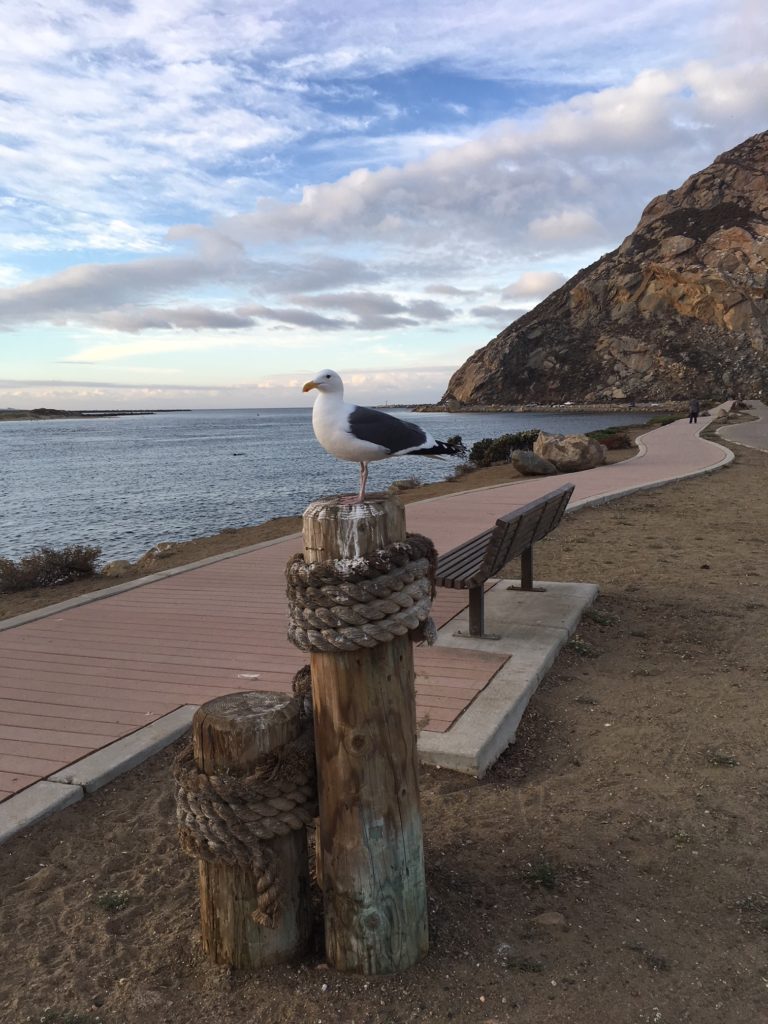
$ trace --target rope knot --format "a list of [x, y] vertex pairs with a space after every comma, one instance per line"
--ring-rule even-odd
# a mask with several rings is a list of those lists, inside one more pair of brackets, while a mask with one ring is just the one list
[[435, 593], [436, 549], [430, 539], [418, 534], [409, 534], [405, 541], [394, 543], [369, 555], [307, 564], [302, 554], [294, 555], [287, 564], [286, 572], [290, 622], [287, 636], [295, 646], [304, 651], [341, 652], [373, 647], [409, 633], [420, 639], [431, 637], [429, 613]]

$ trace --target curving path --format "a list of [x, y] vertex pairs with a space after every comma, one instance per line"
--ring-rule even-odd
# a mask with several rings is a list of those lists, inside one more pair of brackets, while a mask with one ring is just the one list
[[762, 401], [752, 400], [749, 403], [751, 413], [758, 417], [756, 420], [739, 424], [734, 424], [719, 428], [718, 434], [727, 440], [749, 447], [761, 450], [768, 451], [768, 408]]
[[[108, 762], [110, 745], [132, 735], [140, 747], [150, 722], [161, 726], [167, 715], [236, 690], [289, 690], [293, 674], [307, 659], [286, 641], [287, 616], [283, 570], [289, 556], [301, 547], [296, 535], [64, 603], [0, 624], [0, 801], [45, 779], [105, 747]], [[571, 507], [604, 501], [634, 491], [720, 468], [733, 457], [726, 448], [698, 437], [708, 420], [702, 416], [697, 427], [682, 419], [643, 436], [639, 455], [615, 465], [557, 477], [558, 484], [570, 478], [577, 485]], [[473, 650], [416, 648], [417, 713], [431, 732], [446, 732], [503, 664], [507, 657]], [[552, 478], [533, 478], [429, 500], [407, 506], [408, 529], [432, 536], [439, 550], [446, 550], [492, 524], [498, 515], [508, 512], [553, 488]], [[457, 614], [467, 603], [461, 591], [440, 590], [433, 615], [439, 626]]]

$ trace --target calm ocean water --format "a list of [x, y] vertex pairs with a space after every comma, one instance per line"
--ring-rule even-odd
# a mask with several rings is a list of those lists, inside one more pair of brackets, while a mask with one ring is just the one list
[[[0, 422], [0, 556], [17, 558], [42, 545], [57, 547], [73, 543], [98, 545], [105, 559], [137, 558], [157, 542], [183, 540], [213, 534], [225, 528], [257, 524], [275, 517], [301, 513], [311, 500], [326, 494], [355, 492], [359, 476], [356, 464], [339, 462], [325, 453], [315, 441], [311, 426], [311, 409], [292, 409], [199, 411], [85, 420]], [[411, 413], [398, 410], [398, 414], [421, 424], [440, 440], [459, 433], [468, 446], [483, 438], [536, 427], [555, 433], [583, 432], [603, 426], [645, 421], [644, 414], [560, 415]], [[448, 478], [457, 462], [404, 457], [372, 465], [369, 480], [370, 491], [382, 490], [396, 478], [415, 477], [426, 484]]]

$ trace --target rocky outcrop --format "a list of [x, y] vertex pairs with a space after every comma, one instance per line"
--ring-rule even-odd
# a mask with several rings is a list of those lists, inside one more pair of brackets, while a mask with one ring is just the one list
[[607, 448], [595, 440], [584, 435], [555, 435], [541, 432], [534, 442], [534, 453], [542, 459], [548, 461], [560, 472], [572, 472], [594, 468], [603, 464], [606, 460]]
[[453, 375], [441, 403], [457, 409], [464, 405], [525, 402], [550, 403], [633, 399], [639, 401], [678, 400], [687, 396], [718, 397], [742, 393], [754, 396], [768, 387], [768, 132], [763, 132], [717, 158], [708, 168], [692, 176], [679, 188], [656, 198], [647, 206], [635, 231], [615, 250], [581, 272], [477, 352]]

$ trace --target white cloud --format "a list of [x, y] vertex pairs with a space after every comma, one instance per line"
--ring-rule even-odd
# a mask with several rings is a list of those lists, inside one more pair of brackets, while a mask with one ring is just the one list
[[15, 286], [22, 279], [22, 275], [18, 267], [6, 264], [0, 264], [0, 287], [4, 287]]
[[500, 122], [477, 138], [433, 153], [419, 161], [375, 171], [359, 169], [334, 182], [305, 187], [298, 202], [260, 201], [253, 212], [218, 221], [217, 230], [244, 244], [320, 238], [339, 244], [362, 238], [374, 239], [379, 245], [411, 244], [423, 246], [462, 244], [470, 253], [488, 245], [523, 248], [523, 253], [578, 251], [621, 238], [633, 224], [650, 196], [675, 184], [707, 158], [763, 126], [755, 96], [768, 103], [768, 68], [719, 70], [718, 75], [704, 76], [700, 65], [677, 72], [643, 72], [629, 86], [586, 93], [544, 111], [537, 123]]
[[521, 308], [506, 308], [493, 305], [481, 305], [471, 309], [472, 315], [480, 319], [493, 323], [507, 325], [528, 311]]
[[275, 321], [285, 324], [321, 331], [343, 330], [351, 326], [351, 322], [340, 319], [325, 317], [313, 312], [297, 308], [273, 308], [261, 305], [242, 306], [238, 311], [241, 315]]
[[580, 248], [586, 248], [590, 243], [596, 244], [605, 239], [605, 231], [591, 211], [576, 209], [566, 209], [556, 213], [532, 219], [528, 226], [529, 235], [534, 243], [542, 244], [549, 247], [556, 246], [566, 250], [572, 240], [576, 239]]
[[173, 308], [153, 307], [124, 307], [81, 318], [84, 322], [111, 330], [135, 333], [148, 329], [170, 330], [176, 328], [197, 331], [205, 328], [226, 329], [239, 329], [252, 327], [255, 323], [251, 317], [225, 310], [212, 309], [198, 305], [194, 306]]
[[229, 335], [214, 334], [207, 336], [181, 336], [151, 335], [129, 340], [125, 339], [88, 344], [69, 357], [62, 358], [58, 362], [77, 364], [112, 363], [147, 355], [155, 356], [166, 353], [203, 352], [234, 346], [248, 346], [254, 343], [252, 338]]
[[[205, 0], [163, 0], [95, 5], [87, 0], [52, 0], [41, 6], [9, 0], [3, 7], [4, 46], [0, 55], [0, 111], [10, 127], [1, 155], [4, 187], [24, 201], [13, 230], [28, 237], [54, 233], [65, 248], [86, 247], [98, 239], [117, 250], [132, 251], [138, 239], [157, 240], [141, 225], [158, 223], [158, 211], [167, 204], [203, 213], [240, 211], [260, 197], [279, 194], [273, 174], [285, 151], [298, 144], [321, 147], [331, 140], [334, 160], [346, 149], [348, 171], [357, 142], [390, 154], [399, 161], [421, 159], [428, 150], [456, 142], [430, 126], [400, 136], [368, 130], [380, 120], [387, 123], [408, 112], [381, 92], [381, 76], [437, 65], [455, 75], [531, 83], [578, 83], [598, 90], [656, 63], [669, 68], [699, 51], [706, 59], [717, 55], [717, 41], [735, 37], [742, 16], [751, 29], [748, 40], [741, 35], [741, 59], [758, 33], [761, 12], [754, 2], [737, 5], [727, 17], [715, 0], [653, 0], [630, 9], [620, 0], [544, 0], [529, 11], [517, 8], [513, 19], [501, 0], [483, 0], [468, 16], [464, 2], [440, 2], [348, 5], [329, 0], [320, 5], [304, 0], [282, 5], [233, 0], [215, 9]], [[107, 229], [115, 221], [131, 222], [137, 234], [133, 239]], [[446, 99], [444, 109], [470, 115], [471, 103]], [[358, 114], [346, 102], [354, 98], [367, 109]], [[715, 45], [708, 39], [714, 23], [719, 31]]]
[[529, 271], [524, 273], [500, 292], [503, 299], [542, 299], [565, 283], [566, 279], [563, 274], [553, 271]]
[[458, 297], [474, 295], [478, 293], [472, 289], [461, 288], [448, 284], [434, 283], [425, 286], [424, 291], [429, 294], [435, 294]]

